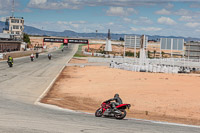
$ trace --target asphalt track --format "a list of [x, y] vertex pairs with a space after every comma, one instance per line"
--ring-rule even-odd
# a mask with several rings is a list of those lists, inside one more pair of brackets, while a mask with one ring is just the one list
[[109, 133], [113, 132], [132, 133], [200, 133], [200, 128], [194, 126], [175, 125], [171, 124], [157, 123], [149, 121], [137, 120], [131, 119], [119, 120], [107, 118], [95, 118], [94, 115], [81, 113], [74, 113], [74, 112], [57, 109], [48, 108], [34, 104], [38, 98], [46, 89], [66, 63], [72, 56], [75, 52], [78, 46], [71, 46], [62, 53], [60, 50], [53, 52], [52, 60], [48, 61], [47, 54], [40, 55], [39, 58], [34, 60], [34, 62], [31, 62], [29, 57], [26, 57], [14, 60], [14, 67], [10, 69], [5, 61], [0, 62], [0, 133], [82, 133]]

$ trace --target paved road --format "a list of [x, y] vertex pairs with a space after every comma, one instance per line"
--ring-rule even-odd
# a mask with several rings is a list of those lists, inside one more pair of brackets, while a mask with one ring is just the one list
[[96, 118], [92, 115], [85, 114], [81, 113], [74, 113], [66, 111], [61, 110], [57, 110], [41, 107], [43, 106], [33, 105], [36, 100], [43, 92], [65, 64], [65, 62], [71, 58], [78, 46], [74, 46], [63, 52], [59, 51], [53, 52], [53, 57], [51, 61], [47, 60], [47, 55], [40, 55], [39, 59], [37, 59], [32, 63], [29, 58], [23, 58], [15, 60], [14, 67], [10, 69], [6, 63], [7, 62], [0, 62], [0, 133], [57, 133], [77, 133], [81, 132], [86, 133], [108, 133], [112, 132], [135, 133], [200, 133], [200, 128], [179, 126], [171, 125], [160, 124], [156, 124], [151, 122], [147, 122], [139, 120], [119, 120], [104, 118]]

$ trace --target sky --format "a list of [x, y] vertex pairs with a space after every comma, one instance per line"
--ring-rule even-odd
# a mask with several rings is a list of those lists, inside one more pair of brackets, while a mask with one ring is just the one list
[[[108, 29], [110, 29], [112, 33], [137, 34], [153, 35], [176, 36], [191, 37], [195, 37], [200, 38], [200, 0], [15, 0], [15, 10], [14, 17], [24, 17], [25, 25], [32, 26], [41, 29], [51, 31], [56, 31], [61, 32], [65, 30], [70, 30], [81, 33], [95, 33], [96, 31], [99, 33], [107, 33]], [[11, 16], [12, 4], [12, 0], [0, 0], [0, 20], [4, 22], [6, 17]]]

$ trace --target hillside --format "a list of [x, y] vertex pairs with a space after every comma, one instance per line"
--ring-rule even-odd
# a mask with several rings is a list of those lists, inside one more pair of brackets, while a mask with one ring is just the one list
[[[78, 33], [70, 30], [66, 30], [62, 32], [48, 31], [39, 29], [31, 26], [26, 26], [25, 24], [24, 32], [31, 35], [38, 35], [55, 36], [71, 37], [88, 38], [94, 38], [105, 39], [107, 37], [107, 33]], [[200, 38], [196, 38], [188, 37], [188, 38], [176, 36], [168, 36], [152, 35], [148, 35], [149, 40], [156, 40], [160, 38], [184, 38], [186, 42], [187, 41], [200, 41]], [[124, 37], [126, 34], [119, 34], [111, 33], [111, 38], [114, 40], [119, 40], [120, 37], [124, 38]], [[5, 27], [5, 23], [1, 21], [0, 22], [0, 31], [1, 33], [4, 27]], [[129, 35], [138, 35], [136, 34], [128, 34]]]

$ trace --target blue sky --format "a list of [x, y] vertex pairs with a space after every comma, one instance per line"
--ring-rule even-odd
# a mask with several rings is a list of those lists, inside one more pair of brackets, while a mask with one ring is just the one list
[[[41, 29], [53, 31], [57, 31], [72, 30], [78, 32], [95, 32], [97, 29], [99, 33], [106, 33], [109, 28], [112, 33], [139, 34], [156, 35], [165, 35], [169, 36], [171, 35], [189, 37], [196, 37], [200, 38], [200, 0], [15, 0], [15, 16], [24, 17], [26, 25], [33, 26]], [[6, 17], [11, 15], [12, 0], [0, 0], [0, 17], [1, 21], [4, 21]]]

